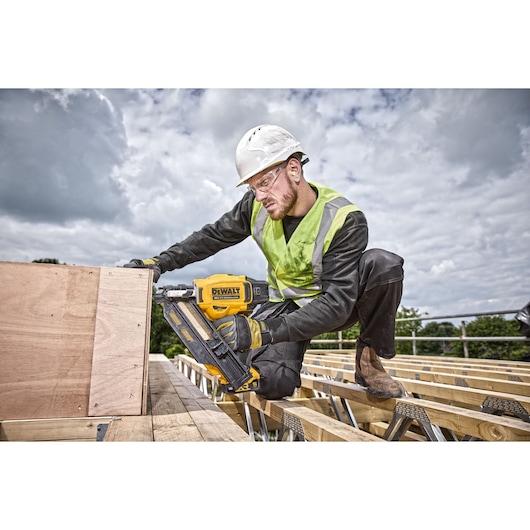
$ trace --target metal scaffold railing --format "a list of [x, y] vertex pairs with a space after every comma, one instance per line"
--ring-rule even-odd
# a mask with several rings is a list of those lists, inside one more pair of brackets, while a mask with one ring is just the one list
[[[468, 342], [523, 342], [530, 343], [530, 338], [522, 336], [467, 336], [466, 321], [461, 319], [460, 328], [461, 332], [459, 336], [441, 337], [417, 336], [413, 330], [411, 336], [395, 336], [396, 341], [412, 341], [413, 355], [417, 355], [417, 343], [422, 341], [427, 342], [459, 342], [463, 343], [464, 357], [469, 358]], [[457, 319], [473, 317], [502, 315], [511, 314], [516, 314], [520, 310], [502, 310], [496, 311], [442, 315], [438, 316], [422, 316], [403, 318], [397, 318], [395, 322], [409, 322], [429, 320], [437, 321]], [[343, 338], [343, 332], [339, 330], [337, 339], [313, 339], [310, 344], [336, 344], [340, 350], [346, 345], [354, 345], [357, 339], [347, 339]]]

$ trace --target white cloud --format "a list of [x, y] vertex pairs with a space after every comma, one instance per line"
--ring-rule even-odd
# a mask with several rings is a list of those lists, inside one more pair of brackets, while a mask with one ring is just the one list
[[433, 265], [429, 271], [435, 276], [439, 276], [443, 275], [448, 274], [455, 269], [455, 265], [453, 260], [443, 260], [441, 263]]
[[[152, 256], [228, 211], [241, 196], [233, 156], [239, 137], [257, 123], [279, 123], [297, 135], [310, 159], [305, 176], [344, 192], [366, 213], [370, 228], [370, 246], [386, 248], [404, 256], [406, 276], [403, 305], [438, 314], [522, 306], [530, 299], [530, 288], [525, 282], [530, 244], [527, 214], [530, 195], [530, 91], [406, 90], [386, 93], [376, 90], [128, 90], [48, 92], [16, 90], [0, 92], [0, 132], [2, 143], [0, 260], [26, 261], [48, 256], [79, 265], [118, 265], [134, 257]], [[250, 240], [205, 261], [168, 274], [168, 282], [184, 281], [221, 271], [264, 277], [264, 260]], [[499, 308], [491, 308], [491, 300], [498, 300]]]

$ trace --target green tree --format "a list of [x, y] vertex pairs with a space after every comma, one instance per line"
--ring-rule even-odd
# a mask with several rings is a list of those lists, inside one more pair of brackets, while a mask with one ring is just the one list
[[152, 303], [151, 316], [150, 351], [154, 353], [162, 353], [171, 358], [180, 353], [185, 353], [185, 348], [175, 332], [164, 317], [162, 306], [154, 302]]
[[[42, 259], [37, 259], [32, 261], [32, 263], [39, 263], [56, 264], [60, 264], [59, 260], [55, 258], [40, 258]], [[65, 263], [62, 264], [65, 265]]]
[[[327, 332], [314, 337], [315, 340], [330, 340], [335, 341], [330, 343], [312, 343], [310, 347], [312, 349], [339, 349], [338, 337], [339, 339], [339, 332]], [[351, 340], [355, 341], [360, 333], [360, 329], [359, 324], [354, 324], [353, 326], [347, 329], [342, 331], [342, 340]], [[350, 342], [343, 346], [346, 349], [355, 349], [355, 343]]]
[[[401, 307], [396, 314], [396, 328], [395, 332], [396, 336], [404, 336], [408, 337], [418, 333], [422, 327], [419, 310], [412, 308]], [[411, 355], [413, 352], [412, 341], [406, 341], [396, 340], [396, 354]], [[412, 320], [399, 321], [399, 319], [414, 319]]]
[[[396, 322], [396, 335], [403, 336], [412, 336], [413, 332], [418, 332], [421, 328], [421, 320], [417, 319], [403, 322]], [[403, 307], [396, 313], [396, 319], [407, 318], [415, 318], [421, 316], [417, 309]], [[342, 332], [343, 339], [350, 340], [356, 340], [360, 333], [360, 327], [358, 323]], [[412, 341], [396, 341], [396, 352], [399, 354], [412, 354]], [[338, 348], [338, 343], [314, 343], [310, 345], [312, 349], [334, 349]], [[338, 340], [338, 332], [328, 332], [314, 337], [314, 339], [323, 340]], [[355, 349], [355, 343], [348, 343], [344, 348], [351, 349]]]
[[[459, 335], [459, 330], [450, 322], [440, 322], [433, 321], [425, 325], [417, 334], [417, 336], [426, 337], [453, 337]], [[417, 341], [417, 351], [418, 355], [455, 355], [451, 341]]]
[[[473, 358], [492, 359], [515, 360], [530, 360], [530, 346], [526, 343], [517, 341], [483, 342], [467, 341], [469, 357]], [[518, 329], [518, 323], [513, 319], [507, 320], [501, 315], [494, 316], [480, 316], [470, 323], [466, 324], [466, 337], [488, 337], [519, 336]], [[463, 343], [458, 343], [454, 348], [463, 357]]]

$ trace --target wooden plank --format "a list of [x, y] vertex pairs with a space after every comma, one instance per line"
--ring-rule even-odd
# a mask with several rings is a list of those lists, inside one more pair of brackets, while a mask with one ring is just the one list
[[[421, 355], [415, 356], [398, 355], [391, 359], [382, 359], [382, 363], [391, 362], [396, 362], [401, 363], [405, 366], [409, 365], [434, 367], [432, 366], [440, 366], [488, 371], [519, 372], [530, 376], [530, 363], [523, 361], [499, 360], [491, 359], [463, 358], [436, 356], [425, 356]], [[306, 359], [322, 359], [325, 364], [328, 361], [338, 361], [355, 363], [355, 353], [345, 350], [340, 353], [336, 351], [325, 355], [309, 353], [309, 349], [305, 356]]]
[[473, 365], [465, 365], [438, 363], [405, 362], [393, 359], [391, 360], [385, 360], [383, 363], [386, 369], [397, 368], [406, 368], [410, 369], [413, 366], [421, 367], [425, 371], [432, 371], [440, 373], [453, 374], [461, 376], [468, 376], [479, 377], [483, 379], [497, 379], [530, 383], [530, 373], [522, 370], [516, 367], [512, 368], [494, 367], [496, 368], [485, 369], [482, 367], [473, 367]]
[[375, 422], [389, 422], [392, 420], [393, 414], [389, 411], [373, 406], [347, 400], [355, 419], [359, 425], [369, 424]]
[[185, 377], [168, 359], [163, 356], [157, 356], [165, 359], [160, 359], [160, 363], [179, 397], [205, 440], [210, 441], [251, 441], [249, 435], [215, 404]]
[[148, 357], [147, 340], [149, 336], [150, 322], [152, 271], [145, 269], [113, 268], [103, 267], [100, 274], [94, 337], [94, 343], [89, 402], [89, 415], [139, 415], [145, 412], [145, 373]]
[[59, 265], [1, 262], [0, 304], [0, 419], [63, 418], [87, 416], [94, 329], [99, 272], [98, 268], [65, 266]]
[[[407, 369], [412, 369], [418, 367], [425, 371], [449, 374], [454, 374], [458, 376], [469, 376], [478, 377], [482, 379], [499, 379], [503, 380], [530, 383], [530, 373], [527, 372], [517, 367], [499, 367], [485, 369], [468, 364], [464, 365], [444, 363], [429, 363], [421, 361], [402, 361], [398, 357], [388, 360], [382, 359], [382, 363], [387, 371], [400, 368]], [[336, 356], [332, 355], [324, 356], [316, 356], [306, 355], [304, 359], [309, 364], [319, 365], [337, 368], [343, 368], [347, 370], [355, 370], [355, 358], [351, 356]]]
[[[423, 399], [403, 398], [409, 402], [421, 407], [427, 412], [432, 423], [452, 430], [456, 433], [469, 434], [482, 439], [495, 441], [508, 440], [530, 440], [530, 425], [516, 418], [495, 416], [445, 403], [440, 403]], [[341, 384], [319, 378], [304, 376], [301, 391], [309, 395], [315, 390], [347, 399], [355, 414], [359, 414], [358, 422], [368, 425], [373, 422], [390, 421], [396, 404], [398, 400], [382, 400], [369, 395], [359, 385], [345, 383]], [[493, 393], [462, 387], [454, 386], [445, 388], [449, 392], [448, 399], [458, 399], [476, 408], [488, 396]], [[340, 372], [345, 380], [353, 379], [355, 371], [343, 369], [347, 366], [354, 369], [351, 357], [338, 364], [342, 369], [329, 369], [325, 365], [317, 368], [327, 375], [335, 375]], [[414, 381], [404, 381], [405, 385], [409, 384], [417, 391], [422, 382]], [[514, 396], [507, 393], [494, 393], [494, 397], [509, 399]], [[444, 385], [438, 385], [434, 393], [443, 393]], [[421, 388], [425, 391], [432, 385], [425, 383]], [[278, 410], [276, 416], [272, 415], [276, 421], [281, 421]], [[319, 358], [323, 365], [333, 361], [326, 360]]]
[[[442, 356], [438, 355], [429, 356], [425, 355], [406, 355], [398, 354], [392, 360], [408, 363], [417, 363], [431, 366], [438, 363], [449, 365], [462, 365], [469, 368], [478, 368], [483, 367], [504, 370], [522, 369], [523, 371], [530, 372], [530, 364], [526, 361], [520, 361], [472, 358]], [[328, 349], [324, 350], [308, 349], [306, 352], [306, 357], [310, 357], [326, 359], [343, 359], [347, 358], [354, 361], [356, 353], [354, 349]]]
[[261, 398], [253, 392], [243, 394], [244, 400], [252, 407], [262, 411], [263, 413], [281, 423], [285, 413], [299, 421], [303, 430], [305, 439], [309, 441], [383, 441], [382, 439], [348, 425], [305, 406], [299, 403], [287, 399], [272, 401]]
[[150, 407], [152, 416], [153, 434], [154, 441], [204, 441], [204, 439], [175, 390], [163, 368], [165, 356], [151, 354], [149, 364], [149, 379]]
[[[215, 404], [234, 421], [239, 426], [247, 433], [247, 427], [246, 418], [243, 401], [219, 401]], [[260, 422], [257, 410], [253, 408], [249, 408], [253, 430], [260, 430], [261, 428]], [[282, 426], [277, 422], [269, 418], [267, 421], [267, 426], [268, 430], [279, 430]]]
[[50, 419], [26, 420], [5, 420], [0, 423], [0, 441], [83, 441], [87, 440], [96, 441], [97, 435], [97, 428], [99, 424], [107, 424], [111, 421], [111, 417], [87, 418]]
[[[481, 377], [469, 375], [464, 375], [462, 370], [459, 374], [443, 372], [443, 367], [438, 370], [426, 364], [427, 370], [407, 364], [403, 364], [398, 367], [392, 367], [387, 362], [386, 369], [389, 375], [395, 377], [440, 383], [457, 386], [461, 386], [530, 397], [530, 383], [501, 379], [490, 378], [490, 373], [485, 374]], [[329, 375], [335, 379], [354, 382], [354, 367], [351, 362], [337, 361], [329, 361], [334, 367], [328, 366], [327, 360], [309, 357], [304, 363], [304, 367], [311, 373]], [[319, 364], [311, 364], [315, 359]], [[347, 365], [351, 370], [344, 369]], [[504, 374], [509, 378], [509, 373]]]
[[417, 394], [425, 398], [447, 400], [445, 401], [465, 404], [473, 406], [478, 409], [489, 396], [503, 400], [512, 400], [517, 401], [530, 415], [530, 398], [526, 396], [521, 396], [494, 391], [490, 391], [432, 382], [419, 381], [406, 379], [400, 379], [400, 381], [408, 392]]
[[[446, 383], [439, 383], [432, 381], [423, 381], [418, 378], [414, 379], [401, 378], [397, 378], [404, 387], [407, 392], [418, 394], [425, 398], [434, 398], [435, 401], [439, 399], [456, 403], [466, 404], [478, 409], [484, 402], [487, 397], [492, 397], [504, 400], [513, 400], [518, 401], [525, 410], [530, 414], [530, 397], [523, 395], [516, 395], [509, 393], [493, 390], [485, 390], [468, 387], [461, 385], [454, 385]], [[312, 375], [327, 375], [338, 381], [354, 382], [354, 371], [332, 368], [314, 365], [304, 364], [305, 369]], [[389, 375], [396, 376], [393, 370], [389, 370]], [[526, 385], [523, 383], [515, 383], [518, 385]]]
[[397, 399], [383, 399], [377, 398], [367, 393], [358, 385], [327, 380], [320, 378], [306, 375], [302, 375], [302, 383], [304, 387], [369, 405], [375, 406], [392, 412], [399, 401], [420, 407], [426, 412], [432, 424], [447, 428], [459, 433], [468, 434], [489, 441], [530, 441], [530, 424], [526, 423], [521, 420], [503, 416], [496, 416], [453, 406], [410, 397]]
[[152, 420], [151, 416], [143, 415], [145, 416], [131, 416], [113, 417], [109, 424], [103, 442], [129, 441], [140, 442], [150, 442], [154, 441], [153, 434]]
[[444, 384], [449, 385], [469, 387], [477, 389], [493, 391], [530, 397], [530, 383], [519, 382], [502, 379], [496, 379], [465, 375], [449, 374], [441, 372], [402, 368], [387, 368], [387, 371], [390, 376]]
[[432, 356], [417, 355], [399, 355], [394, 358], [405, 361], [417, 361], [419, 360], [428, 363], [437, 363], [459, 365], [493, 367], [496, 369], [511, 369], [515, 368], [530, 372], [530, 364], [526, 361], [518, 361], [495, 359], [467, 358], [459, 357]]

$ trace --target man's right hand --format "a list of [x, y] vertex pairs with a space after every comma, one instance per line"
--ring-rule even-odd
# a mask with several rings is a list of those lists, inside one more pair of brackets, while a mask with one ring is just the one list
[[159, 262], [158, 258], [149, 258], [144, 260], [140, 259], [133, 259], [128, 263], [122, 266], [128, 268], [147, 268], [153, 270], [153, 282], [156, 284], [161, 275], [161, 270], [158, 263]]

